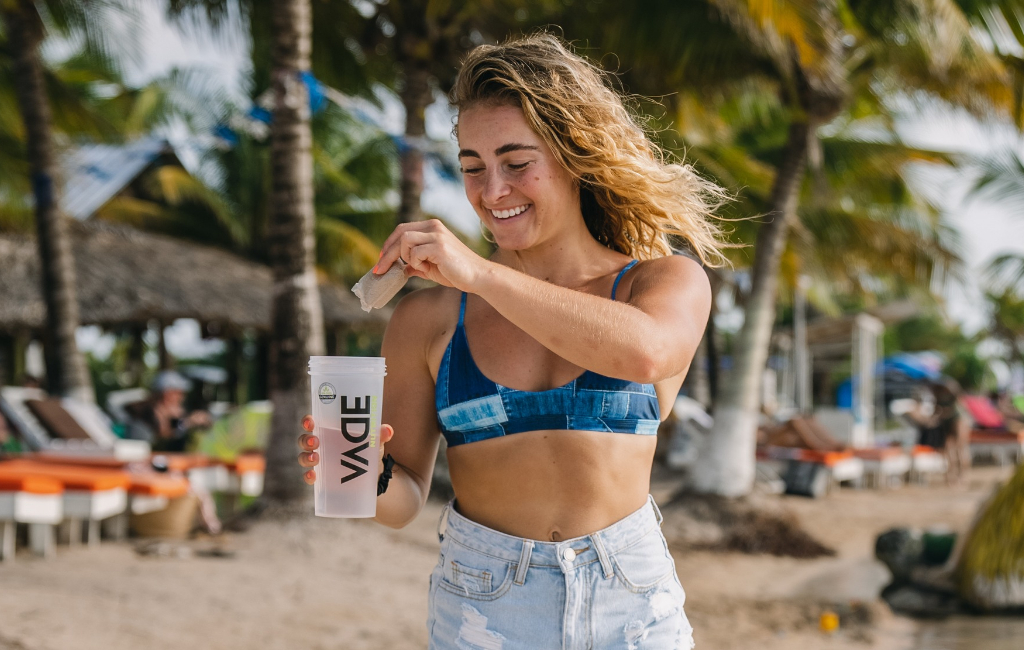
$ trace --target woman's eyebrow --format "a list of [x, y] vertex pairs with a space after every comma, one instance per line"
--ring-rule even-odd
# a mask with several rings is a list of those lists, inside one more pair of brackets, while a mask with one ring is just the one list
[[[539, 147], [532, 145], [517, 143], [508, 143], [497, 148], [494, 153], [498, 156], [514, 151], [528, 150], [539, 151]], [[466, 149], [461, 149], [458, 155], [460, 159], [464, 157], [472, 157], [481, 158], [480, 154], [474, 150]]]
[[495, 155], [501, 156], [500, 155], [514, 151], [527, 150], [540, 151], [537, 146], [515, 143], [510, 143], [501, 146], [495, 150]]

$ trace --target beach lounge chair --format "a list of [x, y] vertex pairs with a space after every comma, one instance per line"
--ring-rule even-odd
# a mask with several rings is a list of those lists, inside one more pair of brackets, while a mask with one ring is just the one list
[[757, 457], [760, 462], [774, 468], [785, 481], [787, 493], [819, 498], [826, 495], [835, 487], [842, 483], [848, 482], [858, 485], [864, 474], [864, 462], [855, 456], [852, 450], [834, 451], [824, 451], [793, 447], [762, 445], [757, 448]]
[[0, 476], [0, 561], [9, 561], [14, 559], [16, 536], [16, 525], [22, 522], [29, 525], [29, 544], [36, 554], [44, 557], [53, 553], [54, 543], [54, 526], [60, 522], [63, 516], [63, 485], [55, 479], [38, 476]]
[[899, 485], [907, 475], [912, 466], [912, 457], [900, 447], [892, 446], [888, 447], [857, 449], [853, 450], [855, 456], [863, 461], [865, 485], [873, 487], [887, 488]]
[[946, 476], [947, 464], [945, 456], [939, 451], [932, 447], [925, 445], [915, 445], [911, 451], [911, 468], [909, 476], [912, 482], [927, 484], [933, 476]]
[[30, 450], [50, 453], [99, 456], [111, 456], [125, 460], [146, 460], [151, 450], [147, 442], [135, 440], [123, 440], [114, 435], [108, 418], [97, 406], [67, 398], [52, 398], [40, 389], [17, 387], [2, 387], [0, 391], [0, 410]]
[[256, 497], [262, 495], [266, 464], [265, 457], [259, 454], [241, 454], [232, 462], [227, 464], [230, 474], [229, 492], [251, 497]]
[[63, 518], [69, 544], [74, 544], [82, 538], [82, 525], [85, 524], [85, 540], [88, 545], [98, 544], [100, 537], [100, 521], [123, 513], [127, 506], [127, 492], [130, 482], [129, 474], [123, 470], [47, 463], [28, 459], [16, 459], [0, 462], [0, 477], [18, 478], [31, 477], [43, 477], [58, 481], [63, 487]]
[[1024, 461], [1024, 431], [1015, 433], [1008, 432], [990, 431], [975, 429], [970, 434], [969, 444], [972, 462], [982, 459], [990, 460], [1001, 466], [1011, 463], [1019, 463]]
[[973, 395], [966, 395], [961, 398], [961, 402], [968, 411], [974, 422], [974, 429], [1006, 431], [1006, 426], [1005, 419], [995, 406], [985, 397]]

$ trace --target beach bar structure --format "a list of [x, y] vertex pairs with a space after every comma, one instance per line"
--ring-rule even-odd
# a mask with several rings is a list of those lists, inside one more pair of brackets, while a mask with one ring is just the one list
[[[258, 346], [257, 360], [267, 361], [273, 286], [271, 268], [221, 249], [97, 220], [94, 216], [117, 197], [132, 197], [147, 174], [166, 165], [182, 167], [172, 147], [162, 138], [148, 137], [124, 144], [89, 144], [71, 149], [61, 157], [63, 184], [60, 209], [69, 219], [81, 325], [96, 325], [105, 329], [132, 333], [141, 364], [142, 334], [155, 323], [158, 332], [159, 364], [162, 369], [172, 364], [163, 339], [163, 329], [178, 319], [189, 318], [200, 322], [204, 335], [227, 341], [229, 362], [241, 354], [243, 334], [253, 334]], [[45, 318], [36, 240], [30, 235], [0, 234], [0, 384], [19, 380], [24, 368], [25, 351], [30, 341], [41, 339]], [[344, 354], [350, 333], [379, 333], [387, 322], [388, 310], [366, 314], [348, 289], [323, 281], [319, 285], [329, 354]], [[236, 368], [228, 367], [229, 387], [238, 380]]]
[[[200, 321], [206, 334], [228, 340], [230, 348], [248, 330], [265, 340], [271, 328], [273, 279], [270, 268], [219, 249], [97, 221], [70, 224], [81, 325], [97, 325], [107, 329], [144, 331], [152, 322], [160, 323], [160, 330], [178, 319], [189, 318]], [[33, 236], [0, 235], [0, 259], [5, 260], [0, 277], [0, 356], [4, 357], [7, 379], [20, 366], [27, 343], [41, 334], [45, 320], [37, 246]], [[389, 314], [362, 312], [357, 299], [344, 287], [321, 282], [320, 291], [326, 330], [332, 334], [329, 353], [344, 352], [344, 340], [350, 330], [381, 331]], [[169, 363], [161, 335], [161, 366]]]
[[[813, 414], [841, 440], [855, 449], [875, 447], [875, 430], [885, 420], [884, 385], [877, 369], [882, 357], [882, 336], [886, 324], [897, 323], [915, 315], [919, 309], [912, 301], [901, 301], [879, 306], [864, 312], [836, 318], [819, 318], [806, 322], [800, 300], [795, 305], [794, 329], [777, 331], [773, 338], [778, 364], [777, 402], [782, 406], [794, 408], [798, 412]], [[836, 387], [829, 381], [836, 368], [849, 368], [851, 394], [849, 407], [834, 407], [832, 395]]]

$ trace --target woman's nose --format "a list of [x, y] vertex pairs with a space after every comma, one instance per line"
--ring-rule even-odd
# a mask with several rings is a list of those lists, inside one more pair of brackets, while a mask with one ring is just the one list
[[492, 205], [496, 205], [506, 196], [510, 193], [511, 188], [504, 177], [500, 170], [488, 170], [486, 174], [482, 197], [485, 203]]

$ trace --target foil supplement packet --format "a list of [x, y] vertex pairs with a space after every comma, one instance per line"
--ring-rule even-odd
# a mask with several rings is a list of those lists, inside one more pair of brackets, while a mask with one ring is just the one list
[[406, 264], [399, 258], [392, 265], [387, 272], [381, 275], [374, 274], [372, 269], [368, 272], [352, 287], [352, 291], [360, 300], [361, 308], [368, 313], [374, 308], [382, 308], [399, 292], [406, 283], [408, 279], [404, 272]]

